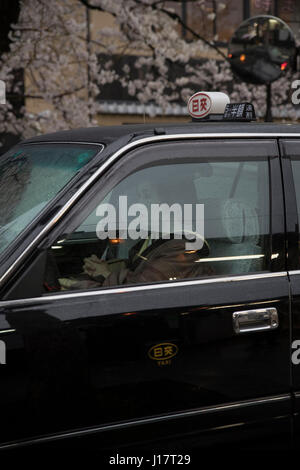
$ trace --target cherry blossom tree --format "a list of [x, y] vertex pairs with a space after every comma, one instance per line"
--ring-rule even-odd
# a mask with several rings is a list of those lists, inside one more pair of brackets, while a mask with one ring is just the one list
[[[207, 90], [230, 91], [232, 101], [250, 100], [264, 112], [265, 102], [265, 88], [245, 85], [233, 77], [225, 53], [216, 46], [215, 38], [202, 37], [201, 25], [195, 30], [183, 22], [179, 8], [180, 0], [23, 0], [17, 24], [12, 25], [9, 38], [11, 42], [10, 51], [0, 58], [0, 79], [6, 83], [7, 95], [7, 104], [0, 106], [0, 133], [7, 132], [18, 134], [24, 137], [43, 132], [85, 126], [97, 125], [96, 117], [100, 110], [101, 91], [106, 84], [118, 82], [137, 100], [142, 103], [154, 102], [164, 109], [171, 104], [185, 100], [194, 92], [203, 89]], [[90, 18], [93, 10], [113, 16], [114, 24], [91, 34], [92, 26]], [[274, 102], [279, 109], [286, 100], [290, 89], [290, 80], [284, 78], [274, 83]], [[22, 93], [22, 82], [15, 79], [15, 72], [22, 70], [25, 82], [24, 93], [25, 105], [18, 114], [14, 110], [10, 97]], [[122, 56], [124, 54], [135, 55], [134, 71], [126, 63], [121, 72], [117, 72], [110, 58]], [[202, 21], [209, 22], [214, 20], [214, 14], [207, 9], [205, 0], [187, 0], [202, 12]], [[285, 108], [292, 119], [296, 113], [291, 104]], [[36, 102], [35, 113], [28, 111], [30, 102]], [[217, 2], [219, 11], [225, 6], [222, 2]], [[214, 53], [214, 59], [202, 59]], [[181, 31], [187, 31], [188, 37], [184, 36]], [[171, 73], [176, 66], [176, 74]], [[101, 61], [99, 56], [107, 58]]]

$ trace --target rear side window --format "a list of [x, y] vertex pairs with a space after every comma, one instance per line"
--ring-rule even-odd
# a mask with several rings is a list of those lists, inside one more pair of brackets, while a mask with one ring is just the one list
[[[273, 142], [249, 142], [228, 141], [222, 144], [214, 142], [158, 144], [133, 152], [117, 164], [106, 181], [106, 189], [100, 184], [93, 198], [48, 249], [48, 266], [46, 270], [44, 288], [48, 291], [83, 289], [199, 278], [260, 272], [270, 270], [271, 259], [279, 255], [271, 252], [270, 162], [277, 150]], [[159, 220], [153, 227], [152, 209], [161, 208]], [[114, 223], [110, 223], [112, 214], [115, 218]], [[187, 206], [192, 207], [191, 212], [185, 210]], [[198, 238], [202, 243], [193, 245]]]
[[[300, 149], [299, 140], [282, 140], [281, 145], [282, 143], [282, 148], [283, 156], [287, 156], [290, 159], [291, 163], [296, 199], [298, 218], [298, 229], [299, 231], [300, 209]], [[294, 203], [287, 203], [287, 212], [292, 211], [294, 212]], [[292, 188], [288, 187], [287, 189], [288, 191]]]

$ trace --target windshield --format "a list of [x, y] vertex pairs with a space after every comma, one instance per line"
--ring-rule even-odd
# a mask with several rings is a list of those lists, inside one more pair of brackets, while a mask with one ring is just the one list
[[42, 210], [76, 174], [86, 164], [100, 151], [98, 146], [78, 144], [25, 144], [14, 148], [0, 157], [0, 255], [10, 243], [19, 235]]

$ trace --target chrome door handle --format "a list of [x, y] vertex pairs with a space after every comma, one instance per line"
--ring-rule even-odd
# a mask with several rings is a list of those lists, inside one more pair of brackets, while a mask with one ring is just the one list
[[278, 328], [279, 324], [278, 314], [276, 308], [264, 308], [260, 309], [234, 312], [233, 315], [233, 327], [236, 334], [251, 332], [271, 330]]

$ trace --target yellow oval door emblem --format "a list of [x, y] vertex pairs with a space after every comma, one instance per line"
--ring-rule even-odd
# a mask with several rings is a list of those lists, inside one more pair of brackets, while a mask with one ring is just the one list
[[151, 347], [148, 352], [148, 356], [153, 360], [160, 361], [168, 360], [172, 358], [178, 353], [178, 346], [172, 343], [164, 342], [165, 343], [160, 343]]

